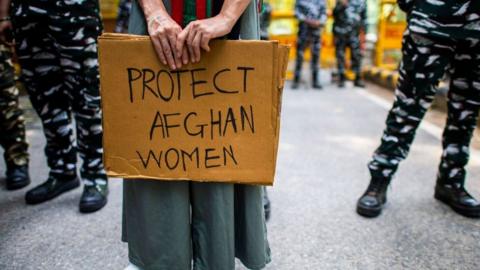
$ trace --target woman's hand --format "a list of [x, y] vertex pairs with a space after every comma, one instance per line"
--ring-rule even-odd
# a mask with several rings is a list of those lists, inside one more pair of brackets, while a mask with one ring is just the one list
[[[156, 12], [147, 17], [148, 31], [152, 41], [157, 54], [159, 58], [164, 65], [168, 65], [171, 69], [176, 69], [181, 67], [182, 63], [181, 54], [177, 53], [177, 50], [175, 50], [175, 46], [177, 42], [177, 36], [182, 32], [182, 28], [169, 16], [162, 12]], [[188, 55], [184, 55], [185, 59], [184, 64], [188, 63]]]
[[210, 51], [209, 42], [212, 39], [223, 36], [229, 33], [250, 2], [252, 0], [225, 0], [219, 14], [214, 17], [202, 20], [192, 21], [178, 36], [176, 44], [176, 54], [180, 55], [184, 59], [189, 59], [185, 54], [187, 50], [192, 63], [200, 61], [201, 48], [207, 51]]
[[221, 14], [207, 19], [194, 21], [188, 24], [186, 28], [178, 35], [176, 46], [176, 53], [182, 55], [180, 56], [185, 57], [184, 53], [186, 48], [190, 57], [190, 62], [194, 63], [200, 61], [201, 48], [206, 51], [210, 51], [209, 42], [212, 39], [223, 36], [229, 33], [233, 27], [234, 21]]

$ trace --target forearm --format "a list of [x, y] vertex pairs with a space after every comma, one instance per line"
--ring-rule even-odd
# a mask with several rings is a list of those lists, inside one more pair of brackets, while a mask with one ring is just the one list
[[0, 0], [0, 18], [4, 18], [9, 16], [9, 14], [10, 0]]
[[223, 4], [222, 8], [220, 12], [220, 15], [224, 17], [230, 29], [232, 28], [243, 13], [249, 4], [250, 4], [251, 0], [225, 0]]
[[170, 17], [164, 5], [162, 0], [139, 0], [139, 3], [147, 20], [153, 16], [155, 16]]

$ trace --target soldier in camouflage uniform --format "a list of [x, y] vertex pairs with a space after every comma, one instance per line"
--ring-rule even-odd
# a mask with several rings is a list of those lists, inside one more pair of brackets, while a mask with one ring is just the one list
[[114, 31], [117, 33], [128, 33], [128, 26], [130, 14], [130, 10], [132, 5], [132, 0], [121, 0], [119, 4], [117, 17], [115, 29]]
[[404, 35], [402, 48], [403, 58], [399, 67], [400, 78], [397, 85], [395, 101], [386, 121], [387, 125], [381, 140], [381, 144], [375, 152], [372, 160], [368, 165], [372, 178], [369, 186], [357, 203], [357, 212], [362, 215], [373, 217], [379, 215], [386, 200], [386, 189], [399, 164], [407, 155], [418, 125], [435, 97], [436, 86], [441, 78], [448, 72], [450, 76], [450, 87], [448, 95], [448, 113], [446, 125], [443, 134], [443, 150], [438, 173], [434, 196], [460, 214], [469, 217], [480, 218], [480, 204], [463, 188], [466, 174], [465, 167], [469, 158], [469, 144], [476, 125], [480, 103], [480, 1], [473, 0], [451, 1], [399, 1], [398, 5], [408, 14], [408, 25]]
[[358, 87], [363, 87], [365, 86], [361, 79], [361, 63], [362, 57], [359, 38], [361, 30], [365, 33], [367, 28], [366, 5], [365, 0], [338, 0], [333, 12], [334, 22], [333, 29], [335, 48], [338, 70], [338, 83], [339, 87], [344, 87], [345, 83], [345, 51], [348, 46], [350, 48], [351, 56], [351, 68], [355, 75], [354, 85]]
[[298, 26], [298, 30], [296, 50], [296, 59], [294, 79], [292, 87], [293, 89], [297, 89], [300, 81], [305, 49], [311, 44], [311, 61], [312, 83], [312, 87], [315, 89], [323, 89], [319, 81], [319, 73], [318, 62], [320, 55], [321, 40], [320, 39], [321, 30], [325, 23], [327, 18], [326, 11], [326, 5], [325, 0], [297, 0], [295, 6], [295, 15], [299, 22]]
[[[28, 185], [30, 181], [28, 170], [28, 164], [29, 160], [28, 147], [25, 136], [25, 122], [22, 111], [19, 107], [19, 91], [15, 84], [14, 77], [14, 69], [11, 58], [12, 54], [10, 48], [7, 44], [0, 44], [0, 144], [4, 150], [4, 157], [7, 168], [6, 177], [6, 188], [9, 190], [19, 189]], [[4, 35], [11, 27], [8, 18], [5, 17], [0, 23], [0, 34], [4, 40]]]
[[44, 202], [81, 185], [77, 175], [77, 151], [83, 161], [79, 174], [85, 183], [79, 206], [81, 212], [93, 212], [103, 207], [107, 201], [107, 179], [102, 160], [102, 133], [97, 50], [97, 38], [102, 30], [98, 0], [68, 1], [12, 1], [11, 12], [18, 57], [22, 68], [22, 79], [27, 89], [33, 106], [41, 118], [47, 143], [45, 150], [50, 171], [47, 181], [26, 193], [26, 203], [33, 204]]

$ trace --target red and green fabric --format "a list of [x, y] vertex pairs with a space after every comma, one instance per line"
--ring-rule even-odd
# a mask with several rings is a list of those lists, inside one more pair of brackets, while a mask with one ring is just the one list
[[192, 21], [199, 19], [204, 19], [212, 16], [212, 0], [176, 0], [172, 2], [172, 16], [175, 21], [181, 25], [185, 26]]

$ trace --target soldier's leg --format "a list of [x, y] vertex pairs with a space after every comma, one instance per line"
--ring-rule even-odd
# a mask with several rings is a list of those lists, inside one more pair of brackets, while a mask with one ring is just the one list
[[[463, 185], [465, 177], [465, 167], [469, 158], [469, 146], [471, 138], [477, 122], [479, 106], [480, 106], [480, 80], [478, 78], [467, 78], [468, 74], [472, 72], [473, 65], [464, 63], [455, 65], [455, 70], [451, 78], [450, 89], [448, 95], [448, 115], [446, 125], [443, 134], [443, 152], [441, 162], [439, 168], [439, 178], [446, 183]], [[476, 84], [477, 89], [473, 88]], [[480, 74], [475, 75], [480, 77]]]
[[12, 10], [18, 58], [22, 67], [22, 79], [29, 94], [32, 104], [42, 121], [46, 142], [45, 151], [50, 172], [47, 181], [28, 191], [25, 197], [27, 204], [41, 203], [79, 186], [79, 181], [76, 175], [76, 152], [73, 142], [73, 132], [71, 120], [70, 103], [68, 98], [63, 90], [63, 74], [60, 68], [60, 60], [49, 33], [49, 27], [44, 23], [49, 21], [47, 16], [56, 14], [46, 11], [53, 7], [54, 3], [41, 1], [25, 3], [16, 0]]
[[444, 202], [460, 214], [470, 217], [480, 217], [480, 203], [473, 198], [464, 188], [464, 184], [466, 173], [465, 168], [469, 159], [469, 148], [474, 129], [476, 128], [480, 104], [480, 44], [471, 40], [467, 40], [458, 45], [455, 57], [448, 96], [448, 113], [446, 125], [443, 134], [443, 152], [439, 168], [437, 183], [435, 190], [435, 197]]
[[[86, 187], [80, 203], [80, 211], [85, 212], [95, 211], [106, 205], [107, 179], [103, 164], [102, 157], [103, 150], [102, 141], [101, 107], [100, 102], [97, 48], [97, 39], [102, 30], [102, 26], [99, 14], [98, 0], [87, 0], [80, 3], [74, 2], [63, 2], [59, 4], [59, 13], [70, 19], [67, 20], [61, 18], [57, 20], [52, 20], [52, 34], [55, 38], [56, 46], [59, 50], [61, 67], [64, 75], [64, 84], [65, 90], [72, 102], [72, 107], [77, 129], [77, 139], [78, 151], [83, 162], [80, 173]], [[98, 193], [98, 200], [87, 202], [91, 190]]]
[[335, 47], [335, 52], [337, 64], [338, 74], [338, 83], [339, 87], [344, 87], [345, 79], [345, 57], [346, 41], [344, 37], [342, 36], [335, 36], [335, 41], [334, 39]]
[[351, 65], [352, 70], [355, 74], [355, 76], [354, 85], [358, 87], [363, 87], [365, 86], [361, 80], [361, 65], [362, 55], [360, 45], [360, 40], [358, 35], [352, 35], [350, 36], [349, 45], [351, 53], [351, 59], [352, 67]]
[[380, 145], [374, 153], [372, 159], [368, 165], [372, 178], [368, 187], [357, 203], [357, 213], [369, 217], [376, 217], [381, 213], [383, 205], [386, 201], [386, 189], [400, 162], [407, 156], [417, 128], [425, 113], [430, 106], [435, 96], [436, 89], [435, 87], [439, 80], [444, 74], [453, 57], [454, 50], [452, 44], [442, 43], [417, 35], [410, 35], [407, 31], [404, 37], [402, 47], [403, 57], [399, 69], [400, 76], [395, 93], [395, 100], [393, 106], [389, 112]]
[[317, 89], [321, 89], [322, 87], [320, 83], [319, 76], [319, 69], [318, 64], [320, 56], [321, 41], [320, 38], [320, 30], [318, 29], [314, 29], [316, 30], [311, 31], [312, 42], [311, 53], [312, 51], [311, 61], [312, 83], [313, 88]]
[[27, 6], [18, 6], [13, 12], [18, 15], [13, 18], [18, 58], [22, 68], [22, 80], [28, 92], [32, 104], [42, 121], [46, 141], [45, 152], [51, 176], [72, 178], [76, 176], [76, 152], [73, 142], [73, 133], [69, 100], [63, 90], [63, 75], [60, 69], [60, 61], [52, 40], [47, 34], [48, 30], [47, 26], [38, 22], [43, 20], [37, 19], [31, 11], [27, 11]]
[[27, 149], [28, 147], [25, 136], [25, 120], [23, 116], [23, 113], [19, 106], [19, 91], [15, 84], [14, 77], [14, 69], [11, 60], [11, 54], [10, 49], [3, 45], [0, 45], [0, 143], [5, 150], [4, 155], [7, 167], [13, 165], [20, 166], [27, 165], [29, 157]]
[[29, 161], [28, 146], [25, 136], [25, 122], [22, 111], [19, 107], [19, 91], [15, 84], [14, 77], [14, 69], [11, 60], [11, 53], [10, 48], [0, 44], [0, 144], [4, 149], [4, 156], [7, 168], [6, 177], [6, 188], [10, 190], [17, 189], [24, 187], [30, 183], [28, 168], [28, 159]]
[[436, 90], [436, 86], [444, 74], [453, 57], [453, 47], [449, 44], [442, 44], [424, 37], [416, 35], [406, 35], [403, 40], [402, 49], [403, 57], [399, 69], [399, 78], [395, 92], [395, 100], [386, 120], [386, 129], [384, 130], [380, 145], [374, 153], [373, 158], [368, 167], [373, 178], [377, 178], [390, 179], [395, 172], [400, 162], [407, 156], [417, 128], [425, 113], [428, 109], [435, 96]]
[[299, 23], [299, 28], [297, 37], [296, 50], [296, 60], [295, 64], [294, 81], [294, 86], [298, 87], [298, 84], [300, 80], [301, 76], [302, 68], [304, 57], [304, 53], [306, 45], [308, 44], [307, 25], [303, 23]]

